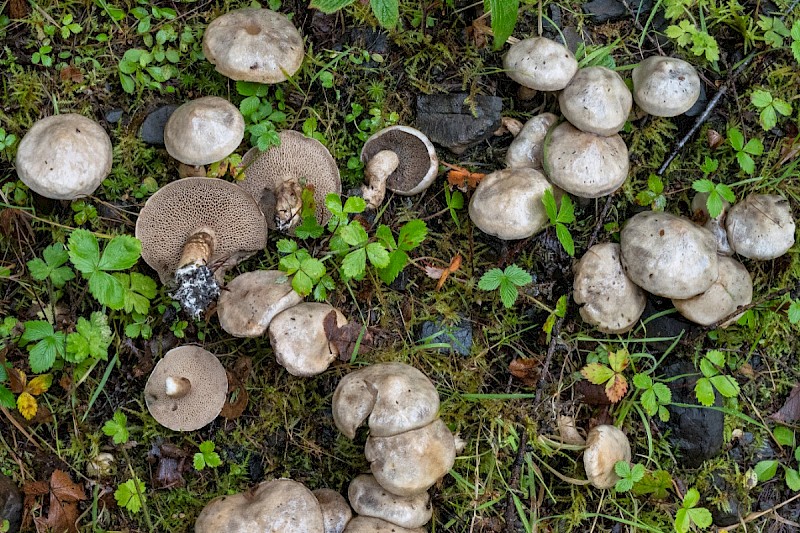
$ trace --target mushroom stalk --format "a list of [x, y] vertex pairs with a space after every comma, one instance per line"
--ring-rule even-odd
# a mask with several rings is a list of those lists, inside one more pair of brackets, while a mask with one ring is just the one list
[[386, 190], [386, 186], [388, 178], [399, 166], [399, 159], [396, 153], [390, 150], [382, 150], [373, 156], [369, 161], [365, 169], [365, 176], [368, 184], [362, 185], [362, 195], [369, 208], [375, 210], [380, 206], [384, 199]]
[[214, 250], [214, 239], [212, 235], [205, 231], [198, 231], [190, 236], [187, 240], [182, 251], [181, 259], [178, 264], [178, 269], [192, 265], [199, 266], [205, 265], [209, 262]]
[[191, 235], [184, 245], [178, 267], [175, 273], [175, 281], [177, 288], [170, 295], [181, 304], [186, 313], [193, 317], [199, 317], [220, 294], [220, 286], [211, 270], [207, 265], [214, 251], [214, 236], [207, 231], [201, 230]]
[[165, 380], [165, 392], [168, 397], [175, 399], [179, 399], [185, 397], [191, 390], [191, 383], [188, 378], [181, 376], [168, 376]]
[[275, 223], [279, 231], [286, 231], [301, 223], [302, 203], [302, 196], [303, 188], [296, 180], [289, 180], [280, 184], [275, 192], [276, 205], [275, 210]]

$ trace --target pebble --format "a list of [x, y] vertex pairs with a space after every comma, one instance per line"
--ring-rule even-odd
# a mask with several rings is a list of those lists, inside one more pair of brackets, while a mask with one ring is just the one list
[[468, 319], [462, 318], [457, 324], [450, 326], [444, 324], [442, 320], [432, 321], [427, 321], [422, 324], [417, 341], [428, 343], [445, 343], [450, 346], [439, 348], [440, 353], [447, 353], [451, 351], [465, 356], [470, 354], [472, 345], [472, 337], [473, 335], [471, 323]]
[[448, 149], [457, 154], [461, 154], [467, 149], [491, 137], [501, 125], [502, 99], [498, 97], [481, 95], [474, 97], [475, 113], [473, 114], [470, 106], [466, 101], [469, 95], [465, 93], [450, 94], [420, 95], [417, 99], [417, 115], [416, 126], [433, 142]]
[[164, 128], [169, 118], [177, 108], [177, 105], [170, 104], [164, 105], [156, 109], [147, 115], [140, 128], [139, 137], [147, 144], [158, 146], [164, 146]]

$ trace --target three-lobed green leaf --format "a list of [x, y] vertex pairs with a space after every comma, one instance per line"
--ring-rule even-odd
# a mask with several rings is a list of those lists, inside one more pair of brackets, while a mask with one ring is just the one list
[[113, 415], [111, 420], [106, 421], [102, 428], [104, 434], [112, 438], [113, 442], [118, 445], [126, 443], [129, 437], [129, 432], [127, 426], [127, 417], [122, 411], [116, 411]]
[[518, 287], [526, 285], [532, 282], [532, 278], [530, 274], [516, 265], [512, 264], [507, 266], [504, 271], [498, 268], [494, 268], [486, 272], [478, 282], [478, 286], [481, 290], [492, 291], [499, 289], [501, 301], [504, 307], [509, 308], [513, 306], [518, 296]]
[[222, 463], [221, 459], [218, 453], [214, 451], [215, 449], [215, 444], [211, 441], [203, 441], [199, 446], [200, 451], [194, 454], [193, 461], [194, 468], [199, 471], [204, 469], [206, 467], [215, 468], [219, 467]]
[[40, 281], [50, 278], [54, 287], [59, 288], [63, 287], [67, 282], [75, 278], [74, 272], [67, 266], [63, 266], [69, 259], [68, 254], [61, 243], [58, 243], [47, 246], [43, 251], [43, 259], [36, 258], [28, 262], [27, 265], [33, 278]]
[[23, 346], [34, 341], [35, 344], [28, 346], [29, 354], [29, 363], [32, 371], [37, 374], [42, 373], [50, 369], [55, 362], [57, 357], [64, 357], [66, 338], [64, 332], [55, 332], [53, 326], [48, 322], [43, 320], [25, 321], [25, 329], [20, 338], [20, 342]]
[[118, 505], [125, 508], [132, 513], [136, 513], [140, 511], [142, 506], [143, 500], [146, 500], [145, 492], [146, 488], [144, 482], [137, 478], [133, 479], [129, 479], [124, 483], [118, 486], [114, 494], [115, 499]]

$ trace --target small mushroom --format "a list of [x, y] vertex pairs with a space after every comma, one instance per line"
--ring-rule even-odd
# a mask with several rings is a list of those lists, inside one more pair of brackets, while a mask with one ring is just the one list
[[[721, 256], [718, 260], [719, 276], [709, 289], [698, 295], [688, 299], [673, 299], [672, 303], [682, 315], [693, 322], [706, 326], [714, 324], [734, 313], [738, 307], [749, 304], [752, 300], [753, 288], [751, 276], [745, 267], [733, 258]], [[736, 320], [738, 315], [720, 326], [726, 327]]]
[[522, 86], [541, 91], [556, 91], [564, 89], [573, 77], [578, 69], [578, 64], [574, 56], [564, 45], [543, 37], [534, 37], [521, 40], [511, 46], [503, 61], [504, 68], [508, 76]]
[[313, 493], [319, 503], [323, 517], [324, 527], [324, 533], [343, 533], [348, 523], [352, 517], [352, 510], [346, 499], [338, 492], [331, 489], [323, 488], [314, 490]]
[[741, 202], [734, 205], [730, 210], [726, 218], [726, 226], [729, 243], [737, 254], [751, 259], [762, 260], [770, 260], [782, 256], [792, 247], [795, 241], [795, 224], [789, 202], [779, 195], [751, 194]]
[[645, 59], [633, 69], [632, 76], [634, 89], [633, 97], [639, 107], [651, 115], [665, 117], [673, 117], [686, 112], [692, 107], [700, 96], [701, 88], [700, 78], [692, 65], [682, 59], [660, 56], [652, 56]]
[[356, 513], [362, 516], [376, 517], [396, 525], [409, 529], [422, 526], [429, 522], [432, 516], [432, 510], [429, 493], [425, 492], [412, 496], [403, 497], [390, 493], [379, 484], [372, 475], [360, 475], [351, 481], [348, 490], [348, 498]]
[[543, 166], [543, 149], [545, 138], [549, 129], [558, 122], [558, 117], [551, 113], [542, 113], [529, 119], [515, 137], [508, 149], [505, 160], [507, 168], [527, 167], [542, 171]]
[[692, 217], [695, 222], [704, 227], [712, 233], [717, 243], [717, 253], [720, 255], [729, 256], [733, 254], [733, 250], [729, 243], [724, 223], [727, 211], [730, 207], [730, 203], [726, 200], [722, 198], [723, 209], [717, 217], [711, 217], [707, 205], [707, 200], [710, 193], [703, 192], [696, 194], [691, 201]]
[[184, 103], [173, 112], [164, 127], [164, 142], [167, 152], [176, 160], [187, 165], [200, 166], [220, 161], [235, 151], [243, 139], [245, 128], [244, 119], [238, 108], [223, 98], [212, 96], [207, 96]]
[[595, 487], [599, 489], [605, 489], [613, 487], [620, 478], [616, 473], [614, 467], [618, 461], [631, 461], [631, 448], [627, 437], [620, 429], [611, 425], [599, 425], [590, 430], [587, 439], [587, 447], [584, 453], [584, 464], [588, 480]]
[[109, 476], [113, 473], [115, 460], [114, 456], [107, 452], [99, 452], [94, 458], [87, 462], [86, 467], [86, 473], [89, 478], [100, 478]]
[[349, 523], [344, 533], [426, 533], [425, 528], [416, 528], [412, 529], [404, 528], [378, 518], [355, 516]]
[[228, 384], [226, 371], [215, 355], [197, 346], [183, 346], [169, 350], [156, 365], [150, 375], [145, 387], [145, 398], [148, 410], [158, 423], [175, 431], [193, 431], [208, 425], [219, 415], [226, 400]]
[[47, 117], [36, 122], [20, 141], [16, 156], [16, 170], [21, 181], [36, 193], [48, 198], [64, 200], [72, 200], [92, 194], [111, 171], [112, 163], [112, 145], [109, 136], [97, 122], [77, 114], [63, 114]]
[[302, 297], [294, 291], [284, 272], [271, 270], [260, 270], [241, 274], [228, 283], [221, 292], [217, 307], [217, 314], [223, 330], [236, 337], [258, 337], [264, 334], [273, 318], [279, 313], [302, 302]]
[[614, 71], [602, 66], [581, 68], [574, 76], [569, 84], [559, 95], [560, 110], [570, 123], [580, 130], [605, 136], [611, 136], [621, 130], [630, 113], [632, 105], [632, 96], [623, 79]]
[[231, 11], [215, 19], [206, 28], [203, 39], [203, 51], [206, 58], [213, 64], [218, 72], [234, 80], [271, 84], [284, 81], [293, 75], [301, 66], [304, 56], [303, 40], [298, 30], [286, 16], [268, 9], [247, 8]]

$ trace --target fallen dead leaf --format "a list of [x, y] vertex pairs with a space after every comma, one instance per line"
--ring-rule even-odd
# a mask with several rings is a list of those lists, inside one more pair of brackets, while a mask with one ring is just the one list
[[82, 73], [78, 68], [73, 65], [69, 65], [60, 70], [60, 77], [61, 81], [67, 81], [69, 80], [75, 83], [81, 83], [84, 81], [84, 77]]
[[459, 254], [452, 258], [449, 266], [445, 268], [441, 268], [430, 266], [426, 266], [425, 269], [426, 275], [431, 278], [439, 280], [435, 290], [438, 292], [441, 288], [451, 273], [455, 273], [460, 267], [462, 260], [461, 255]]
[[462, 167], [450, 164], [443, 161], [440, 163], [452, 170], [448, 171], [448, 182], [451, 186], [456, 187], [463, 192], [465, 192], [469, 189], [475, 189], [480, 181], [486, 176], [486, 174], [480, 173], [474, 173]]
[[365, 329], [363, 336], [361, 334], [363, 326], [356, 322], [350, 322], [342, 327], [337, 327], [336, 313], [332, 310], [325, 318], [323, 322], [324, 329], [326, 336], [338, 352], [339, 359], [343, 361], [348, 361], [352, 355], [358, 341], [359, 337], [362, 337], [358, 346], [358, 354], [368, 354], [372, 347], [373, 337], [368, 328]]
[[606, 395], [612, 403], [617, 403], [624, 397], [628, 389], [628, 384], [626, 379], [622, 374], [617, 374], [605, 385], [605, 391]]
[[800, 143], [797, 139], [793, 138], [794, 139], [788, 139], [784, 141], [784, 145], [781, 151], [781, 157], [778, 163], [778, 166], [781, 166], [793, 159], [797, 157], [800, 152]]
[[71, 503], [85, 500], [86, 496], [82, 486], [73, 482], [68, 474], [61, 470], [54, 470], [50, 479], [50, 492], [54, 495], [61, 501]]
[[783, 406], [776, 412], [770, 415], [770, 418], [777, 421], [785, 423], [791, 423], [800, 419], [800, 384], [796, 384], [791, 391]]
[[227, 371], [228, 381], [228, 394], [220, 414], [223, 418], [230, 419], [236, 419], [242, 415], [248, 403], [249, 396], [244, 385], [238, 376], [234, 372]]
[[513, 376], [519, 379], [527, 386], [532, 387], [536, 387], [540, 374], [541, 364], [539, 360], [531, 358], [516, 358], [509, 363], [509, 370], [512, 375]]
[[592, 384], [587, 380], [580, 380], [575, 385], [575, 392], [578, 397], [584, 404], [591, 405], [609, 405], [612, 403], [608, 397], [604, 386]]
[[86, 496], [82, 487], [73, 482], [68, 473], [61, 470], [54, 470], [50, 479], [50, 502], [46, 524], [55, 531], [62, 532], [77, 532], [78, 509], [77, 502], [85, 500]]

